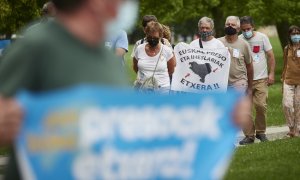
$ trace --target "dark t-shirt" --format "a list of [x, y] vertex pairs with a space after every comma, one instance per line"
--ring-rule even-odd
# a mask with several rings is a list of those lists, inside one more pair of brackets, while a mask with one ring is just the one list
[[[6, 96], [14, 96], [19, 90], [24, 89], [37, 92], [52, 90], [71, 86], [82, 83], [87, 84], [94, 84], [110, 86], [126, 86], [128, 82], [123, 70], [121, 64], [117, 58], [103, 46], [97, 47], [91, 47], [82, 42], [71, 34], [61, 25], [55, 21], [44, 23], [25, 34], [23, 39], [17, 41], [14, 45], [9, 48], [0, 65], [0, 94]], [[12, 153], [7, 170], [6, 179], [19, 179], [19, 174], [18, 172], [14, 153]]]

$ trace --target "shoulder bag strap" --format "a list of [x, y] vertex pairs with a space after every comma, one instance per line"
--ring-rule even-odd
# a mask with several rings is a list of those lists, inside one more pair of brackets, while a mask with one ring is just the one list
[[200, 48], [203, 48], [203, 46], [201, 38], [199, 38], [199, 44]]
[[156, 64], [155, 68], [151, 77], [154, 77], [155, 72], [159, 61], [161, 57], [163, 49], [163, 45], [159, 56]]

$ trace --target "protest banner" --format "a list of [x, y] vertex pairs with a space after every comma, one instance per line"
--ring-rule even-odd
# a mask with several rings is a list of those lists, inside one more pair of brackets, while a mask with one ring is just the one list
[[172, 79], [171, 90], [176, 91], [188, 92], [199, 93], [218, 91], [225, 92], [227, 89], [229, 73], [230, 63], [230, 55], [227, 48], [215, 49], [207, 49], [193, 48], [188, 44], [181, 42], [176, 45], [174, 49], [176, 60], [176, 67]]
[[12, 42], [9, 40], [0, 40], [0, 56], [2, 56], [3, 52], [3, 50]]
[[239, 97], [237, 93], [193, 94], [161, 95], [150, 94], [138, 94], [128, 90], [120, 90], [103, 88], [91, 86], [82, 86], [54, 92], [39, 94], [22, 93], [17, 96], [18, 100], [25, 109], [25, 116], [22, 129], [16, 143], [18, 161], [24, 179], [41, 179], [45, 180], [56, 179], [190, 179], [220, 179], [224, 173], [233, 151], [235, 139], [238, 130], [233, 123], [231, 117], [234, 106]]

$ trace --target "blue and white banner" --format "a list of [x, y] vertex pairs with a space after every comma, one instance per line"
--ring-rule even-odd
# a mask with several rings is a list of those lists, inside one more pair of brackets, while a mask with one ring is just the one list
[[25, 115], [23, 127], [16, 143], [18, 160], [24, 179], [41, 179], [45, 180], [62, 179], [142, 179], [220, 179], [224, 173], [233, 152], [235, 139], [238, 130], [231, 119], [232, 111], [239, 95], [233, 92], [214, 94], [187, 94], [165, 95], [137, 94], [131, 91], [104, 88], [89, 86], [82, 86], [64, 90], [41, 94], [20, 93], [17, 98], [25, 110]]
[[2, 55], [3, 51], [11, 42], [10, 40], [0, 40], [0, 57]]
[[207, 49], [193, 48], [188, 44], [182, 42], [175, 45], [174, 51], [176, 59], [176, 65], [174, 73], [172, 79], [171, 89], [175, 91], [191, 92], [195, 93], [220, 92], [225, 92], [227, 89], [229, 73], [230, 63], [230, 56], [229, 52], [227, 48], [213, 49]]

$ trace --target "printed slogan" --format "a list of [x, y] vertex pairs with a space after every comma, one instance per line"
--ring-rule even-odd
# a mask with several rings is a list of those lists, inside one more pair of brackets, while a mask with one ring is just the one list
[[175, 46], [174, 52], [176, 57], [176, 66], [172, 81], [171, 90], [175, 91], [188, 92], [198, 93], [215, 91], [224, 92], [227, 90], [228, 78], [229, 74], [230, 62], [230, 55], [227, 48], [215, 49], [196, 49], [185, 43], [180, 43]]
[[19, 102], [25, 109], [26, 114], [21, 132], [16, 143], [18, 160], [23, 179], [41, 179], [45, 180], [60, 179], [66, 180], [73, 179], [200, 179], [220, 179], [224, 173], [232, 153], [237, 130], [231, 118], [232, 111], [239, 95], [235, 93], [193, 94], [185, 93], [166, 96], [159, 96], [135, 93], [130, 91], [83, 86], [51, 93], [37, 95], [25, 93], [18, 95]]

